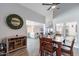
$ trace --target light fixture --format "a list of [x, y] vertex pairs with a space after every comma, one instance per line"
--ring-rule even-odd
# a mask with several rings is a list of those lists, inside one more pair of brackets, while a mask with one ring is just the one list
[[56, 8], [56, 5], [55, 5], [50, 8], [54, 9]]

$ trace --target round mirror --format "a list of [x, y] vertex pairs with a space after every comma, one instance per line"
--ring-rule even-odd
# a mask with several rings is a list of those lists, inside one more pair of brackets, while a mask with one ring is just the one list
[[10, 14], [12, 15], [7, 16], [6, 21], [9, 27], [13, 29], [20, 29], [23, 25], [23, 21], [21, 17], [15, 14]]

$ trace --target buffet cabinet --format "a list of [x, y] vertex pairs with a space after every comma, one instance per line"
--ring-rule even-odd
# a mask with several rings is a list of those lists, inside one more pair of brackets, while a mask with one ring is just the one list
[[27, 39], [27, 37], [25, 36], [20, 36], [18, 37], [8, 38], [5, 40], [7, 48], [5, 49], [7, 49], [7, 53], [9, 53], [22, 48], [26, 48], [27, 44], [26, 45]]

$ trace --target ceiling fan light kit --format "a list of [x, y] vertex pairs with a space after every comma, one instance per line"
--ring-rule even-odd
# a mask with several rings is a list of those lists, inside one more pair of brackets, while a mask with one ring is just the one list
[[55, 5], [51, 7], [51, 9], [55, 9], [56, 7], [56, 5]]
[[57, 6], [58, 5], [61, 3], [42, 3], [42, 5], [50, 5], [50, 6], [47, 10], [55, 9]]

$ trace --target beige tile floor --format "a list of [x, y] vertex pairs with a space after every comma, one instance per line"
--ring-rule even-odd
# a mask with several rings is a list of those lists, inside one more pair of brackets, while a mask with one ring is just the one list
[[[7, 54], [7, 56], [39, 56], [39, 39], [32, 39], [28, 38], [27, 41], [27, 48], [24, 48], [11, 53]], [[74, 56], [79, 56], [79, 49], [74, 48]], [[62, 56], [63, 56], [63, 55], [62, 54]], [[67, 54], [67, 56], [68, 56], [68, 55]]]

